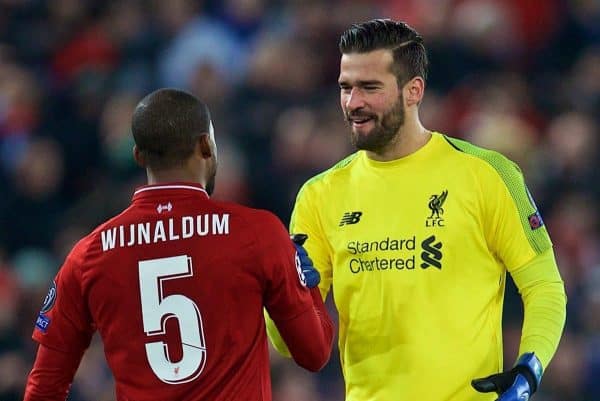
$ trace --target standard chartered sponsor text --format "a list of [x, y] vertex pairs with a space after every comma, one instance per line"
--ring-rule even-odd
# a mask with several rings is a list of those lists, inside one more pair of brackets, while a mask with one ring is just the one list
[[[408, 238], [394, 238], [386, 237], [380, 240], [370, 241], [355, 240], [347, 242], [347, 251], [352, 255], [357, 255], [349, 259], [349, 269], [354, 274], [365, 272], [380, 271], [411, 270], [415, 268], [415, 256], [414, 252], [416, 244], [416, 238], [413, 236]], [[381, 255], [367, 257], [366, 253], [377, 252], [385, 252], [386, 254], [390, 251], [394, 253], [399, 250], [400, 255], [396, 254], [392, 255]], [[405, 251], [410, 251], [407, 255]]]

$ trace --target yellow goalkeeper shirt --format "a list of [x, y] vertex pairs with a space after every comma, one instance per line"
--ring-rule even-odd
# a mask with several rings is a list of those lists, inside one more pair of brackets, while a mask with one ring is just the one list
[[[333, 296], [339, 315], [339, 348], [348, 401], [460, 401], [495, 400], [497, 395], [477, 393], [470, 385], [470, 380], [502, 371], [502, 341], [501, 320], [506, 271], [513, 273], [532, 265], [516, 282], [521, 292], [549, 282], [554, 304], [548, 309], [524, 298], [526, 318], [522, 351], [535, 351], [545, 367], [554, 352], [564, 323], [564, 292], [551, 249], [552, 244], [518, 167], [502, 155], [434, 132], [428, 143], [413, 154], [391, 162], [376, 162], [360, 150], [306, 183], [299, 192], [291, 222], [291, 232], [308, 234], [306, 249], [321, 274], [320, 289], [324, 299], [333, 285]], [[282, 351], [285, 347], [270, 322], [269, 333], [275, 346]], [[528, 316], [528, 303], [538, 306]], [[538, 325], [531, 320], [544, 314]]]

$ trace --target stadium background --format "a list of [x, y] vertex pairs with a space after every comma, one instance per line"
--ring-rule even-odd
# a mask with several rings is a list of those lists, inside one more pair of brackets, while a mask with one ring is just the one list
[[[406, 20], [424, 35], [430, 54], [431, 72], [421, 115], [426, 126], [503, 152], [521, 165], [551, 233], [569, 298], [566, 331], [557, 354], [545, 376], [537, 401], [600, 401], [600, 255], [599, 220], [600, 2], [596, 0], [406, 0], [398, 1], [253, 0], [189, 1], [0, 0], [0, 401], [19, 400], [36, 348], [29, 335], [49, 282], [75, 240], [128, 204], [133, 188], [146, 179], [131, 161], [130, 115], [136, 102], [149, 91], [165, 86], [185, 88], [201, 97], [212, 109], [221, 159], [215, 196], [274, 211], [287, 223], [296, 191], [303, 181], [350, 152], [347, 128], [340, 113], [336, 80], [339, 66], [338, 36], [350, 23], [383, 16]], [[272, 360], [275, 401], [340, 401], [344, 395], [336, 349], [329, 365], [318, 375], [309, 374], [274, 354]], [[112, 380], [97, 338], [82, 362], [69, 399], [75, 401], [113, 401]], [[520, 330], [520, 300], [510, 285], [505, 314], [506, 362], [514, 361]]]

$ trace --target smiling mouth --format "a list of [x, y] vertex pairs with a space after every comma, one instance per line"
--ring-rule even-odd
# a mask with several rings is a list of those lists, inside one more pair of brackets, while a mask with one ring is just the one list
[[354, 117], [349, 119], [349, 122], [352, 126], [359, 127], [363, 126], [373, 120], [373, 117]]

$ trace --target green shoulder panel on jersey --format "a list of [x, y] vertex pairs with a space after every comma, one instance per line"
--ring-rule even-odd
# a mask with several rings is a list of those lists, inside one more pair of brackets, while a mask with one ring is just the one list
[[486, 162], [495, 169], [505, 184], [517, 207], [524, 232], [531, 246], [538, 254], [551, 247], [551, 242], [545, 230], [533, 230], [529, 224], [529, 216], [537, 212], [537, 208], [528, 194], [529, 192], [524, 182], [524, 179], [519, 166], [498, 152], [482, 148], [460, 139], [448, 137], [445, 134], [444, 137], [451, 146], [457, 150], [476, 157]]
[[298, 194], [298, 198], [303, 191], [303, 190], [309, 186], [321, 180], [326, 177], [333, 172], [342, 168], [348, 165], [358, 154], [357, 151], [338, 162], [333, 166], [326, 170], [320, 173], [306, 181], [301, 188]]
[[[348, 165], [351, 161], [355, 159], [359, 152], [354, 152], [356, 153], [351, 154], [334, 165], [328, 169], [314, 176], [305, 182], [300, 189], [295, 200], [299, 199], [305, 189], [310, 186], [320, 181], [326, 177], [333, 172], [338, 170]], [[290, 221], [293, 222], [294, 220], [295, 208]]]

